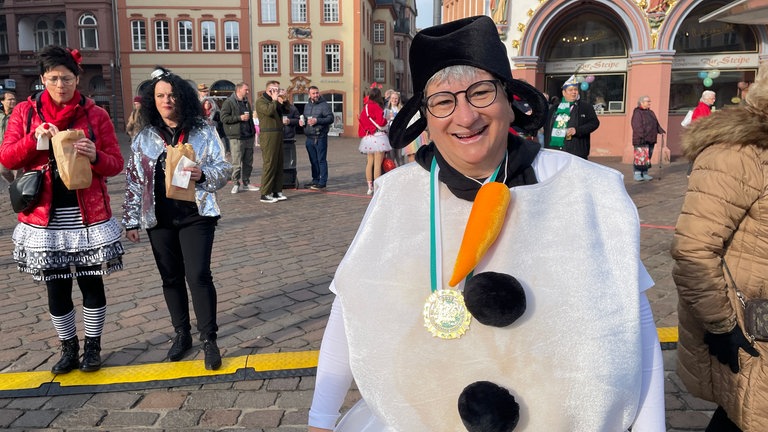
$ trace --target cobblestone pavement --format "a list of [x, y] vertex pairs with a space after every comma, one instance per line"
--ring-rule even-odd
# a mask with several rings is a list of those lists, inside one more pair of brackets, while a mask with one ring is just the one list
[[[219, 193], [223, 216], [217, 229], [212, 266], [219, 297], [219, 344], [225, 357], [318, 349], [332, 299], [327, 287], [337, 266], [353, 236], [369, 200], [363, 175], [364, 157], [357, 152], [357, 138], [329, 138], [329, 179], [327, 191], [285, 190], [289, 200], [273, 204], [260, 203], [258, 192], [230, 193], [230, 186]], [[288, 432], [304, 430], [314, 385], [314, 375], [296, 377], [181, 386], [173, 388], [43, 397], [0, 398], [0, 428], [14, 430], [67, 431], [90, 430], [239, 430]], [[164, 362], [172, 331], [146, 234], [138, 245], [126, 242], [125, 270], [107, 277], [108, 316], [103, 341], [105, 367]], [[16, 222], [5, 193], [0, 198], [0, 372], [48, 371], [58, 358], [58, 342], [49, 318], [44, 287], [17, 273], [11, 258], [11, 234]], [[624, 172], [628, 190], [637, 205], [641, 219], [642, 258], [657, 284], [649, 293], [658, 327], [677, 326], [675, 289], [670, 275], [672, 263], [668, 250], [685, 189], [685, 161], [676, 161], [662, 169], [652, 168], [656, 180], [640, 183], [632, 181], [631, 166], [614, 161], [596, 160]], [[689, 396], [684, 390], [675, 373], [675, 350], [664, 350], [668, 431], [703, 431], [714, 406]], [[302, 137], [298, 136], [297, 165], [301, 184], [308, 181], [309, 166]], [[108, 183], [114, 211], [119, 218], [124, 179], [117, 176]], [[253, 183], [259, 183], [261, 160], [257, 151]], [[353, 390], [348, 397], [348, 406], [359, 397]], [[197, 353], [187, 359], [203, 359], [196, 341]], [[123, 152], [128, 155], [127, 138], [122, 136]], [[80, 295], [75, 289], [75, 305], [81, 304]]]

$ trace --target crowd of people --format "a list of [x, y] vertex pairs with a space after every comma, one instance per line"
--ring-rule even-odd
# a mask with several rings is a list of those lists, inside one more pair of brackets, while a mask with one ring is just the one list
[[[589, 162], [592, 135], [601, 125], [593, 105], [581, 100], [579, 83], [573, 76], [562, 84], [561, 97], [551, 99], [529, 84], [514, 77], [492, 19], [480, 15], [424, 29], [415, 35], [409, 56], [414, 94], [408, 101], [374, 83], [366, 93], [358, 119], [359, 152], [365, 155], [366, 194], [373, 197], [359, 230], [329, 286], [335, 296], [321, 346], [314, 399], [309, 414], [309, 431], [365, 431], [484, 429], [479, 425], [494, 424], [493, 430], [513, 430], [519, 422], [534, 430], [630, 430], [637, 432], [664, 430], [664, 378], [659, 343], [646, 291], [654, 285], [639, 256], [639, 219], [620, 174]], [[125, 130], [131, 139], [121, 223], [112, 214], [105, 180], [123, 172], [124, 160], [108, 113], [78, 91], [82, 55], [76, 50], [52, 46], [38, 52], [38, 66], [44, 90], [17, 104], [14, 92], [3, 92], [0, 116], [0, 174], [13, 188], [20, 173], [40, 172], [39, 196], [20, 212], [12, 238], [17, 269], [45, 283], [51, 320], [61, 345], [61, 358], [50, 368], [54, 374], [101, 369], [101, 339], [108, 309], [103, 277], [123, 268], [121, 236], [138, 243], [146, 232], [157, 267], [173, 333], [167, 360], [180, 361], [193, 350], [191, 303], [206, 370], [217, 370], [223, 363], [218, 345], [217, 292], [211, 269], [215, 230], [222, 213], [216, 193], [232, 182], [231, 194], [259, 190], [261, 203], [285, 202], [286, 148], [295, 148], [297, 128], [303, 131], [312, 179], [303, 187], [322, 192], [328, 183], [328, 133], [336, 118], [317, 86], [308, 87], [308, 101], [301, 113], [277, 80], [268, 80], [251, 105], [249, 84], [241, 81], [220, 106], [203, 83], [196, 88], [176, 73], [158, 65], [134, 102]], [[691, 160], [688, 188], [673, 242], [674, 278], [679, 294], [680, 337], [678, 374], [693, 395], [718, 404], [707, 431], [763, 430], [768, 424], [762, 401], [768, 384], [762, 382], [768, 327], [752, 321], [748, 302], [762, 298], [768, 260], [764, 209], [768, 160], [762, 139], [768, 111], [768, 68], [762, 66], [742, 105], [714, 113], [715, 92], [704, 91], [681, 138], [684, 154]], [[644, 94], [631, 114], [634, 181], [648, 181], [655, 144], [665, 132]], [[68, 129], [81, 131], [72, 146], [89, 164], [89, 185], [71, 189], [59, 169], [51, 141]], [[352, 380], [363, 397], [341, 421], [340, 409]], [[72, 293], [75, 279], [82, 294], [83, 356]], [[252, 184], [254, 150], [258, 144], [262, 158], [261, 184]], [[526, 376], [561, 376], [557, 386], [543, 386]], [[409, 221], [393, 239], [386, 228], [392, 219]], [[400, 168], [382, 178], [385, 158], [392, 158]], [[424, 379], [441, 382], [441, 386], [423, 386]], [[483, 362], [456, 361], [481, 355]], [[429, 247], [421, 247], [428, 232]]]

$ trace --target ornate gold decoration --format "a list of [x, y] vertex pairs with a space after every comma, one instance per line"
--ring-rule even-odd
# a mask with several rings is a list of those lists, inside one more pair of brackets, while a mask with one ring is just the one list
[[518, 23], [517, 28], [518, 31], [523, 32], [525, 31], [526, 27], [527, 26], [523, 23]]
[[511, 44], [512, 44], [512, 47], [518, 49], [520, 45], [520, 41], [518, 40], [513, 40]]

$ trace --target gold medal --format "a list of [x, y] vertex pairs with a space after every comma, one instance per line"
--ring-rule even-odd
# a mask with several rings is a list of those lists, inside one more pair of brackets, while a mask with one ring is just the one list
[[469, 328], [472, 316], [466, 308], [461, 291], [450, 289], [436, 290], [429, 296], [425, 304], [423, 312], [424, 322], [425, 326], [432, 335], [442, 339], [456, 339], [462, 336]]

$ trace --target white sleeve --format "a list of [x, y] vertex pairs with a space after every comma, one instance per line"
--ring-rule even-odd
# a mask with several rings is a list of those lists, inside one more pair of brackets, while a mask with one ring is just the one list
[[309, 426], [327, 429], [333, 429], [340, 414], [339, 412], [353, 379], [349, 361], [349, 354], [348, 343], [344, 328], [342, 306], [337, 296], [332, 305], [330, 314], [321, 345], [317, 369], [315, 389], [312, 403], [309, 413]]
[[666, 430], [665, 419], [665, 404], [663, 363], [659, 340], [650, 305], [645, 292], [640, 292], [641, 329], [642, 355], [642, 380], [640, 406], [632, 428], [632, 432], [662, 432]]

